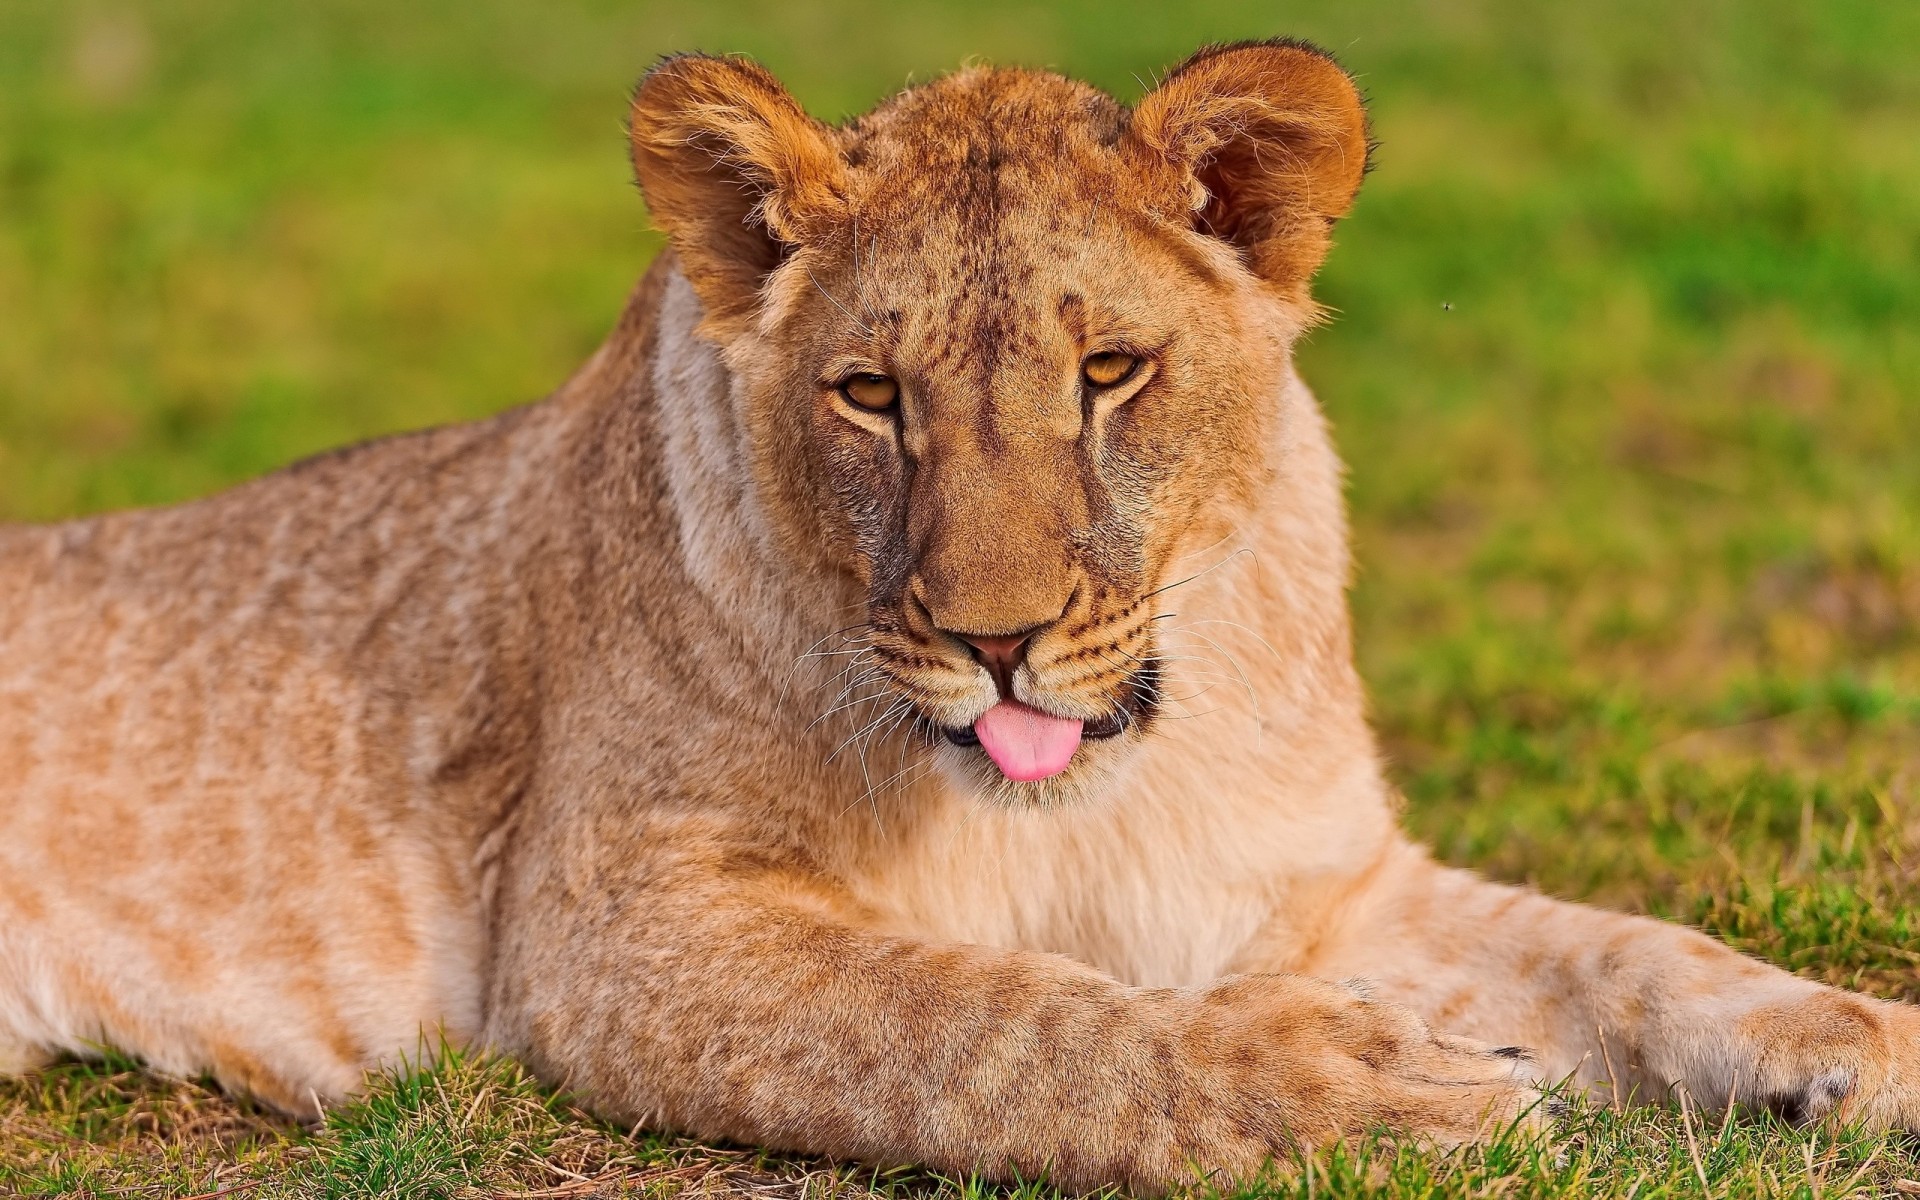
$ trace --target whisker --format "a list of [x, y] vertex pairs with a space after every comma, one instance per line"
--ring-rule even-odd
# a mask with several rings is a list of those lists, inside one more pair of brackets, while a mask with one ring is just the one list
[[1187, 626], [1169, 628], [1169, 633], [1185, 633], [1204, 641], [1224, 658], [1227, 666], [1231, 667], [1240, 685], [1246, 692], [1253, 707], [1257, 729], [1264, 730], [1264, 721], [1258, 693], [1233, 655], [1212, 638]]
[[[869, 668], [867, 672], [848, 684], [836, 697], [834, 705], [811, 721], [804, 732], [810, 732], [830, 716], [863, 703], [870, 703], [886, 693], [886, 681], [879, 671]], [[868, 695], [847, 699], [855, 688], [879, 683], [882, 689]]]
[[824, 761], [830, 762], [853, 742], [876, 729], [882, 723], [902, 712], [912, 709], [910, 703], [902, 698], [896, 697], [892, 703], [877, 716], [838, 744]]
[[[911, 736], [902, 739], [900, 766], [876, 784], [870, 782], [866, 794], [861, 798], [870, 800], [891, 787], [896, 795], [922, 777], [931, 764], [930, 756], [921, 758], [911, 763], [906, 762], [906, 751], [910, 746]], [[892, 725], [881, 736], [890, 736], [902, 719], [896, 717]], [[903, 781], [901, 777], [910, 771], [916, 773]]]
[[1143, 599], [1150, 598], [1192, 582], [1231, 562], [1243, 554], [1251, 556], [1253, 552], [1250, 548], [1241, 547], [1211, 566], [1177, 581], [1145, 593]]
[[1182, 554], [1174, 561], [1182, 561], [1203, 555], [1223, 544], [1232, 540], [1239, 535], [1240, 530], [1237, 526], [1229, 529], [1213, 542]]
[[863, 646], [856, 648], [846, 649], [809, 651], [798, 656], [796, 663], [809, 658], [845, 655], [870, 654], [875, 652], [871, 646]]
[[[796, 658], [790, 666], [783, 680], [776, 707], [784, 705], [803, 662], [817, 653], [827, 655], [847, 654], [856, 655], [870, 648], [865, 631], [855, 635], [855, 631], [871, 630], [871, 622], [861, 622], [832, 631], [818, 639]], [[818, 651], [821, 646], [836, 636], [845, 641], [860, 641], [860, 645], [850, 650]]]
[[829, 293], [819, 282], [809, 266], [805, 269], [809, 279], [822, 296], [851, 321], [867, 336], [872, 339], [875, 335], [871, 327], [857, 317]]
[[1200, 625], [1218, 624], [1228, 626], [1242, 631], [1260, 642], [1261, 646], [1277, 659], [1281, 657], [1279, 653], [1261, 634], [1249, 627], [1239, 622], [1218, 618], [1209, 618], [1189, 622], [1188, 627]]

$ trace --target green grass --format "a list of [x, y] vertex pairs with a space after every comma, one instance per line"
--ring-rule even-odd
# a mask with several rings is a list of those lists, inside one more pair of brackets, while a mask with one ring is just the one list
[[[1920, 1001], [1920, 116], [1920, 6], [1882, 1], [1563, 4], [1512, 1], [968, 5], [418, 2], [56, 4], [0, 0], [0, 518], [42, 519], [201, 494], [347, 439], [489, 412], [547, 391], [596, 344], [656, 242], [627, 180], [620, 126], [626, 86], [655, 53], [694, 46], [756, 53], [830, 118], [969, 55], [1054, 65], [1127, 94], [1201, 40], [1288, 32], [1339, 51], [1371, 94], [1380, 158], [1321, 285], [1340, 318], [1301, 351], [1352, 468], [1360, 656], [1412, 826], [1447, 858], [1556, 892], [1695, 921], [1751, 952], [1817, 978]], [[123, 1062], [66, 1066], [0, 1089], [0, 1193], [275, 1196], [664, 1194], [681, 1190], [979, 1192], [977, 1186], [760, 1157], [602, 1128], [502, 1063], [458, 1060], [429, 1075], [380, 1081], [366, 1099], [305, 1132], [191, 1082], [147, 1077]], [[1882, 1194], [1920, 1171], [1914, 1144], [1788, 1130], [1761, 1118], [1579, 1108], [1552, 1149], [1509, 1146], [1439, 1161], [1389, 1146], [1323, 1152], [1265, 1190], [1277, 1195], [1729, 1196]]]
[[[1043, 1179], [1021, 1186], [991, 1187], [908, 1169], [883, 1170], [797, 1159], [611, 1128], [554, 1096], [510, 1062], [451, 1055], [432, 1071], [381, 1076], [363, 1100], [329, 1113], [319, 1127], [305, 1131], [194, 1081], [158, 1079], [124, 1060], [59, 1066], [0, 1094], [0, 1189], [27, 1196], [206, 1197], [217, 1195], [339, 1200], [743, 1194], [882, 1200], [1061, 1200]], [[1920, 1170], [1920, 1155], [1908, 1140], [1823, 1128], [1795, 1129], [1765, 1115], [1640, 1107], [1621, 1109], [1580, 1101], [1547, 1141], [1515, 1137], [1444, 1155], [1380, 1138], [1323, 1148], [1275, 1163], [1268, 1178], [1224, 1193], [1196, 1178], [1197, 1190], [1222, 1200], [1366, 1196], [1401, 1198], [1476, 1197], [1805, 1197], [1897, 1194]]]

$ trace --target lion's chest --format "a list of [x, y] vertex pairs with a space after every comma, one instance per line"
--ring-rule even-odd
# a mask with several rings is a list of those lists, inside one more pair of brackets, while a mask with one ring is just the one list
[[1287, 942], [1312, 942], [1313, 930], [1283, 928], [1315, 919], [1289, 899], [1370, 862], [1393, 825], [1370, 771], [1357, 772], [1350, 786], [1291, 796], [1282, 782], [1254, 780], [1232, 770], [1147, 771], [1107, 803], [1068, 809], [1018, 811], [991, 807], [954, 795], [914, 828], [890, 841], [853, 881], [856, 894], [898, 932], [924, 937], [1062, 954], [1109, 972], [1125, 982], [1149, 986], [1190, 986], [1248, 966], [1242, 953], [1258, 934], [1268, 943], [1279, 925]]

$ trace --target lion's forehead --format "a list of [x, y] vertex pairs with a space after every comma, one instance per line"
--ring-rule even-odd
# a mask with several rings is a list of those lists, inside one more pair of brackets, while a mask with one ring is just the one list
[[1111, 153], [1126, 125], [1126, 109], [1097, 89], [1056, 75], [1015, 69], [972, 69], [904, 91], [871, 112], [849, 123], [840, 132], [843, 152], [854, 169], [889, 174], [936, 169], [979, 177], [984, 172], [1034, 173], [1045, 166], [1082, 159], [1099, 150]]
[[896, 343], [935, 354], [957, 346], [981, 346], [999, 356], [1058, 347], [1115, 323], [1134, 327], [1158, 324], [1173, 267], [1158, 237], [1096, 196], [1018, 196], [976, 215], [933, 206], [893, 206], [863, 215], [857, 256], [844, 256], [836, 271], [860, 305], [855, 315]]
[[857, 211], [869, 229], [890, 229], [908, 241], [940, 242], [953, 249], [990, 249], [1014, 236], [1058, 236], [1105, 198], [1112, 203], [1127, 181], [1116, 145], [1126, 114], [1115, 102], [1087, 86], [1032, 71], [967, 71], [909, 91], [846, 128], [843, 140]]

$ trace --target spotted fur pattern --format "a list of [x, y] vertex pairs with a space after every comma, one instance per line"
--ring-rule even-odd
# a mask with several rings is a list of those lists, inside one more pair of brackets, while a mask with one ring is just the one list
[[[1316, 316], [1307, 286], [1360, 182], [1369, 143], [1348, 77], [1310, 46], [1279, 42], [1204, 50], [1131, 110], [1086, 86], [1039, 72], [972, 69], [908, 91], [840, 129], [816, 123], [752, 63], [691, 56], [663, 62], [635, 93], [632, 142], [638, 178], [670, 242], [604, 347], [549, 401], [487, 421], [348, 449], [192, 505], [0, 532], [0, 1069], [109, 1043], [308, 1114], [435, 1036], [512, 1051], [610, 1116], [808, 1152], [1161, 1190], [1202, 1171], [1244, 1176], [1287, 1147], [1379, 1126], [1449, 1144], [1539, 1116], [1535, 1081], [1566, 1075], [1650, 1100], [1675, 1090], [1885, 1126], [1920, 1126], [1920, 1015], [1790, 977], [1674, 925], [1564, 904], [1437, 866], [1398, 833], [1350, 658], [1340, 466], [1290, 349]], [[1051, 781], [1010, 784], [961, 735], [999, 693], [1109, 728]], [[1028, 634], [1025, 657], [997, 684], [961, 638]], [[898, 381], [894, 411], [851, 405], [836, 384], [850, 370]], [[1121, 386], [1091, 388], [1079, 363], [1099, 351], [1139, 360]]]

